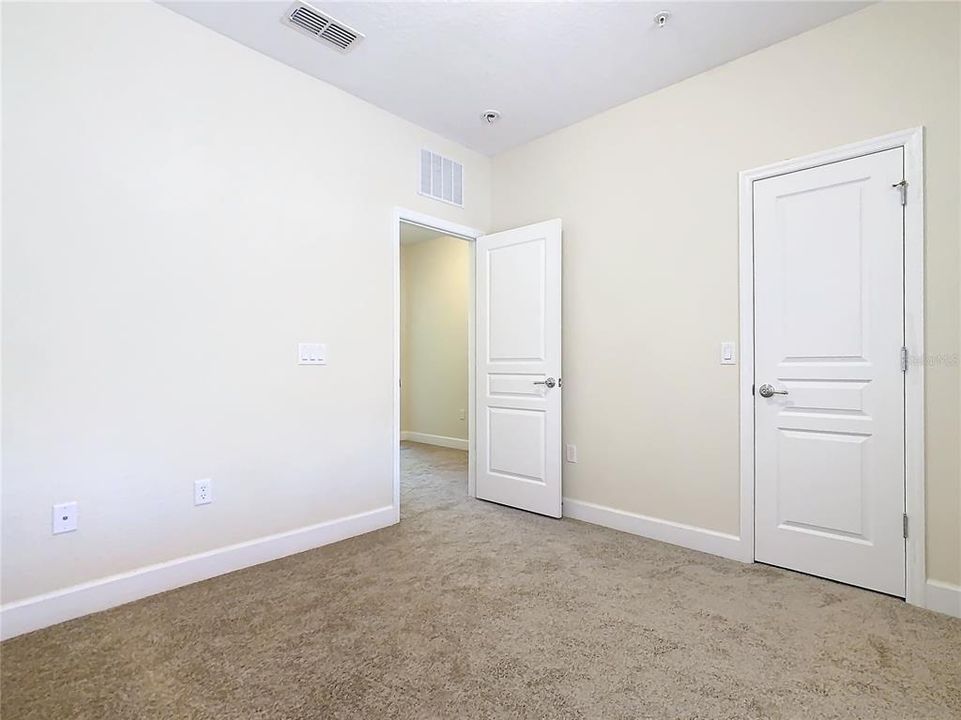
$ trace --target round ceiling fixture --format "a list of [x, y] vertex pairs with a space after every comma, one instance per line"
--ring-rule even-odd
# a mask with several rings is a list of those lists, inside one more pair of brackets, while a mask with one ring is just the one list
[[667, 11], [662, 11], [657, 13], [654, 17], [655, 25], [659, 28], [663, 28], [667, 23], [671, 16], [671, 13]]
[[481, 115], [481, 119], [485, 121], [488, 125], [492, 125], [500, 119], [501, 115], [500, 111], [494, 110], [485, 110]]

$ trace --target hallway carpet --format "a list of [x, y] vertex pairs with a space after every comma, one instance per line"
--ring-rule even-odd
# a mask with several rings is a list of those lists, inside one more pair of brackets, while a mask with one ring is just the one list
[[464, 452], [404, 443], [403, 520], [399, 526], [180, 589], [8, 641], [0, 649], [3, 719], [223, 719], [563, 718], [879, 718], [931, 720], [961, 717], [961, 621], [911, 607], [895, 599], [761, 565], [745, 565], [570, 520], [553, 520], [466, 498], [466, 457]]

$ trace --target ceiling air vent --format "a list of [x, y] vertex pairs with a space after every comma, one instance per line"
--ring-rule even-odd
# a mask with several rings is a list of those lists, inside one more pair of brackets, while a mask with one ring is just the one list
[[463, 165], [450, 159], [424, 149], [421, 153], [420, 170], [420, 194], [455, 205], [463, 207]]
[[283, 19], [284, 23], [309, 36], [330, 45], [342, 53], [347, 53], [365, 36], [344, 24], [337, 21], [307, 4], [300, 2], [295, 2], [288, 10]]

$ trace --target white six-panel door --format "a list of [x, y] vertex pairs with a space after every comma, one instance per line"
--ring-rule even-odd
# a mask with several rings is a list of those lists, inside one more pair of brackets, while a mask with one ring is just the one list
[[754, 185], [755, 361], [755, 556], [757, 560], [904, 597], [905, 593], [905, 545], [902, 529], [904, 506], [904, 381], [900, 353], [904, 341], [903, 288], [903, 217], [899, 191], [892, 187], [904, 177], [902, 147], [758, 181]]
[[553, 517], [561, 517], [561, 220], [553, 220], [477, 238], [476, 244], [475, 279], [476, 303], [476, 423], [476, 497]]

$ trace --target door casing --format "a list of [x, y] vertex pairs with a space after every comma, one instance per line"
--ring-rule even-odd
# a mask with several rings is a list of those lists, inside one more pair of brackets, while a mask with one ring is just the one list
[[905, 341], [910, 359], [905, 377], [905, 511], [909, 519], [909, 530], [906, 542], [906, 601], [914, 605], [925, 606], [924, 402], [924, 216], [923, 127], [919, 127], [742, 172], [739, 176], [739, 285], [741, 365], [739, 380], [740, 414], [740, 536], [745, 562], [754, 562], [755, 481], [754, 364], [754, 266], [753, 185], [755, 181], [899, 147], [904, 147], [904, 178], [907, 182], [907, 195], [904, 210], [904, 307]]
[[469, 266], [468, 329], [468, 382], [469, 386], [468, 405], [468, 497], [475, 497], [475, 389], [474, 385], [475, 331], [474, 313], [475, 307], [474, 269], [476, 245], [474, 241], [486, 232], [404, 208], [396, 207], [393, 214], [391, 240], [392, 262], [393, 302], [392, 321], [393, 325], [392, 402], [392, 465], [394, 522], [400, 522], [400, 386], [401, 378], [400, 355], [400, 293], [401, 289], [400, 256], [401, 223], [405, 222], [436, 230], [468, 241], [470, 248]]

